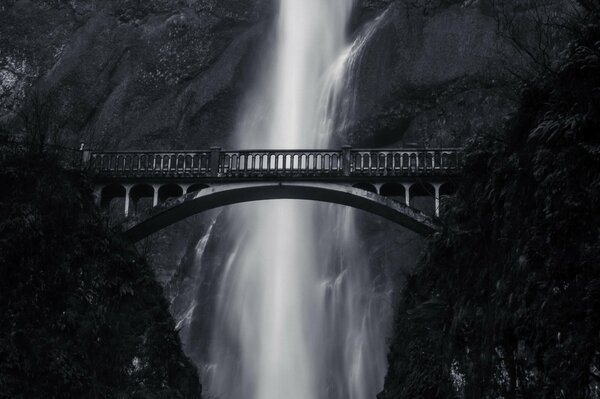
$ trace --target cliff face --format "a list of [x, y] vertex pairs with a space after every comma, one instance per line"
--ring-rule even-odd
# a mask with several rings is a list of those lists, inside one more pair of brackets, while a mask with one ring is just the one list
[[566, 59], [555, 73], [547, 75], [526, 90], [510, 128], [498, 135], [482, 135], [466, 150], [464, 167], [457, 194], [446, 210], [445, 230], [430, 241], [425, 258], [409, 280], [398, 307], [396, 324], [389, 355], [389, 369], [384, 390], [379, 399], [520, 397], [533, 398], [598, 398], [599, 338], [600, 319], [596, 310], [600, 304], [599, 230], [600, 216], [596, 205], [600, 200], [600, 142], [598, 132], [600, 124], [600, 16], [597, 11], [592, 19], [578, 25], [581, 29], [578, 40], [571, 43]]
[[244, 72], [239, 66], [251, 64], [244, 59], [252, 54], [252, 49], [265, 29], [264, 1], [158, 1], [147, 2], [121, 1], [98, 2], [14, 1], [2, 6], [0, 34], [8, 40], [2, 40], [0, 57], [3, 64], [2, 118], [8, 123], [14, 117], [15, 101], [27, 95], [29, 85], [37, 79], [36, 86], [50, 93], [57, 107], [57, 116], [68, 140], [83, 140], [100, 148], [201, 147], [224, 142], [235, 118], [235, 103], [239, 94]]
[[[240, 101], [259, 64], [262, 46], [268, 46], [270, 21], [275, 7], [273, 0], [113, 1], [101, 2], [86, 0], [68, 2], [45, 0], [7, 0], [0, 7], [0, 76], [0, 121], [6, 127], [13, 128], [16, 113], [35, 86], [38, 92], [52, 97], [56, 107], [56, 118], [66, 140], [74, 143], [84, 141], [96, 147], [109, 149], [206, 147], [215, 144], [228, 145]], [[353, 72], [357, 106], [353, 110], [349, 128], [338, 131], [339, 143], [387, 145], [409, 142], [440, 144], [458, 144], [473, 131], [497, 126], [513, 108], [514, 101], [505, 66], [518, 66], [522, 61], [499, 34], [499, 13], [487, 1], [469, 2], [422, 0], [363, 0], [358, 2], [351, 29], [357, 37], [367, 24], [376, 25]], [[509, 7], [507, 12], [522, 23], [527, 23], [527, 7]]]
[[[527, 79], [535, 63], [545, 62], [559, 51], [561, 39], [556, 29], [547, 26], [559, 19], [564, 12], [562, 1], [555, 1], [519, 4], [509, 1], [398, 1], [380, 3], [366, 10], [377, 9], [380, 17], [375, 24], [376, 28], [366, 42], [364, 53], [355, 66], [356, 107], [350, 127], [339, 133], [341, 141], [365, 145], [396, 145], [404, 143], [417, 143], [423, 145], [459, 145], [476, 131], [495, 129], [502, 126], [507, 114], [514, 111], [516, 76]], [[543, 40], [536, 39], [537, 35], [544, 36]]]

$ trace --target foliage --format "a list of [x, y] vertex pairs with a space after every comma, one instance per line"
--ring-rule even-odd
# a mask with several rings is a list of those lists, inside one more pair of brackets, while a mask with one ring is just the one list
[[446, 207], [446, 230], [433, 238], [426, 256], [410, 279], [399, 305], [389, 359], [390, 367], [380, 399], [417, 398], [600, 398], [600, 211], [600, 24], [596, 16], [581, 28], [578, 40], [571, 45], [562, 66], [543, 81], [527, 88], [511, 129], [502, 137], [480, 136], [470, 144], [458, 193]]
[[84, 174], [64, 170], [57, 160], [42, 154], [4, 161], [0, 168], [0, 185], [3, 189], [0, 206], [0, 398], [199, 398], [201, 389], [196, 371], [182, 352], [166, 302], [149, 266], [110, 234], [93, 206], [91, 191]]

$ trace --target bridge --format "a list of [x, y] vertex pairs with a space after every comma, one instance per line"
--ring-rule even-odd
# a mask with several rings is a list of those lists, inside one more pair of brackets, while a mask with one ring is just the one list
[[[427, 149], [354, 149], [345, 145], [341, 150], [261, 150], [225, 151], [217, 147], [202, 151], [179, 151], [163, 152], [151, 151], [109, 152], [83, 151], [84, 164], [94, 173], [95, 194], [98, 204], [106, 208], [116, 199], [122, 200], [124, 220], [122, 227], [125, 237], [133, 243], [167, 226], [199, 212], [236, 203], [273, 199], [295, 199], [312, 200], [347, 205], [373, 213], [398, 223], [422, 235], [429, 235], [440, 228], [434, 218], [439, 215], [441, 198], [453, 191], [453, 178], [459, 173], [462, 151], [457, 148]], [[429, 215], [415, 207], [418, 198], [431, 198], [432, 204]], [[140, 204], [145, 204], [146, 210], [142, 212]]]

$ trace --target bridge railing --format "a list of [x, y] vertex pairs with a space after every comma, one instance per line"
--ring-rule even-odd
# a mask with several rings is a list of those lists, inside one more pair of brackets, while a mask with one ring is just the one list
[[355, 150], [351, 151], [351, 172], [355, 174], [378, 175], [384, 174], [388, 175], [403, 174], [413, 174], [450, 171], [456, 171], [460, 165], [462, 153], [460, 149], [438, 149], [434, 150], [428, 149], [411, 150], [405, 149], [397, 149], [371, 150], [368, 149], [364, 150]]
[[134, 152], [88, 152], [84, 157], [93, 171], [102, 176], [111, 177], [149, 177], [244, 178], [284, 177], [291, 176], [301, 177], [326, 176], [386, 176], [423, 175], [456, 172], [461, 162], [461, 149], [353, 149], [345, 147], [341, 150], [269, 150], [223, 151], [217, 147], [206, 151], [185, 151], [163, 152], [138, 151]]
[[340, 151], [301, 150], [282, 150], [272, 151], [228, 151], [220, 153], [218, 174], [223, 177], [250, 177], [297, 175], [325, 174], [340, 175], [342, 171], [342, 163]]
[[91, 152], [89, 156], [89, 164], [92, 170], [99, 174], [146, 176], [162, 176], [179, 175], [210, 176], [211, 166], [210, 162], [211, 158], [211, 151], [178, 152], [152, 152], [141, 151], [137, 152]]

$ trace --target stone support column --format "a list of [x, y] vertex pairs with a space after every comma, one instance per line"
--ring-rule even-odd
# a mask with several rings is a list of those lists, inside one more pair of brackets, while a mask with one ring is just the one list
[[125, 196], [125, 204], [124, 211], [125, 217], [128, 217], [129, 216], [130, 206], [130, 193], [132, 186], [130, 185], [125, 185], [125, 191], [126, 189]]
[[402, 183], [403, 186], [405, 190], [405, 197], [406, 205], [409, 206], [410, 206], [410, 189], [414, 183]]
[[102, 193], [103, 187], [101, 186], [95, 186], [93, 192], [94, 202], [97, 207], [100, 207], [102, 203]]
[[442, 185], [442, 183], [433, 183], [433, 185], [435, 192], [435, 214], [438, 218], [440, 215], [440, 189]]
[[153, 207], [156, 207], [158, 204], [159, 199], [158, 197], [160, 185], [152, 185], [153, 189]]

